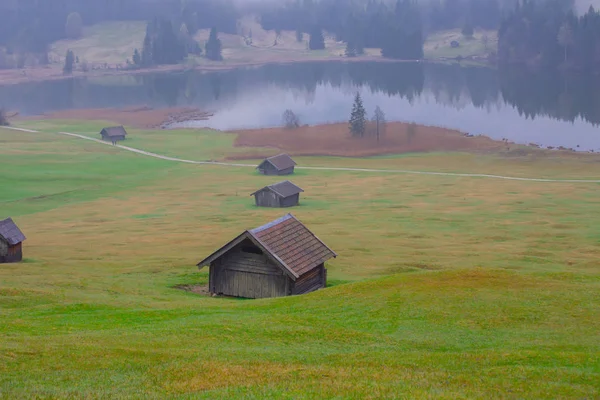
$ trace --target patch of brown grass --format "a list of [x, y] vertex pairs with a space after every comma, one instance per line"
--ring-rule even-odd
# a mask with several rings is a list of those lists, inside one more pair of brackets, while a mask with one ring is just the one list
[[105, 121], [113, 121], [119, 124], [143, 129], [146, 128], [157, 128], [168, 122], [176, 122], [184, 120], [197, 119], [203, 119], [209, 115], [196, 109], [183, 107], [173, 108], [156, 109], [146, 106], [131, 106], [133, 107], [119, 108], [83, 109], [76, 109], [59, 111], [39, 116], [26, 118], [30, 120], [45, 120], [49, 119], [68, 120]]
[[271, 147], [295, 155], [345, 156], [358, 157], [415, 152], [454, 151], [498, 151], [507, 149], [506, 144], [486, 137], [467, 137], [459, 131], [444, 128], [425, 126], [418, 126], [412, 138], [408, 131], [409, 124], [400, 122], [388, 123], [386, 135], [378, 143], [375, 137], [355, 138], [349, 134], [348, 125], [344, 123], [329, 124], [316, 126], [306, 126], [293, 130], [282, 128], [274, 128], [237, 131], [238, 136], [235, 146], [258, 147]]

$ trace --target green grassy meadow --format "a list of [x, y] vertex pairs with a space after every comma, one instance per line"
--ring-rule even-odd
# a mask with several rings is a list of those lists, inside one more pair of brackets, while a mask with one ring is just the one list
[[[377, 398], [597, 398], [600, 394], [600, 226], [598, 184], [550, 183], [403, 174], [301, 170], [292, 179], [307, 192], [292, 212], [340, 255], [327, 265], [330, 287], [308, 295], [276, 299], [248, 300], [208, 297], [180, 290], [175, 286], [207, 284], [208, 274], [194, 267], [198, 261], [242, 231], [279, 217], [287, 211], [255, 208], [249, 193], [274, 181], [248, 168], [189, 165], [145, 157], [113, 147], [50, 133], [60, 131], [93, 135], [101, 122], [59, 121], [31, 121], [22, 124], [45, 133], [27, 133], [0, 129], [0, 219], [11, 215], [26, 234], [25, 263], [0, 266], [0, 398], [246, 398], [250, 399]], [[597, 158], [553, 155], [529, 157], [457, 153], [434, 153], [363, 159], [299, 157], [299, 165], [379, 168], [491, 173], [515, 176], [599, 179], [600, 165]], [[206, 131], [177, 130], [166, 132], [132, 130], [128, 146], [171, 156], [197, 160], [219, 159], [262, 151], [233, 147], [235, 135]]]

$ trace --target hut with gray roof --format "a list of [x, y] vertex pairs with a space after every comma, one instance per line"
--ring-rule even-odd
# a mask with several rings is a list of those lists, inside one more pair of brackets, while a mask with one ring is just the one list
[[257, 168], [258, 172], [264, 175], [289, 175], [294, 173], [294, 169], [297, 164], [295, 162], [289, 155], [285, 154], [281, 154], [265, 159]]
[[25, 236], [10, 217], [0, 222], [0, 263], [14, 263], [22, 261], [22, 242], [26, 240]]
[[255, 197], [256, 206], [263, 207], [290, 207], [297, 206], [299, 203], [300, 193], [305, 191], [288, 180], [271, 185], [266, 186], [250, 195]]
[[327, 272], [325, 262], [338, 256], [305, 226], [290, 213], [283, 217], [255, 229], [245, 231], [198, 264], [199, 269], [209, 265], [209, 290], [211, 294], [248, 298], [265, 298], [304, 294], [326, 287]]
[[103, 128], [101, 132], [102, 140], [108, 141], [114, 143], [119, 141], [123, 141], [126, 139], [127, 133], [123, 126], [117, 126], [113, 127], [109, 127]]

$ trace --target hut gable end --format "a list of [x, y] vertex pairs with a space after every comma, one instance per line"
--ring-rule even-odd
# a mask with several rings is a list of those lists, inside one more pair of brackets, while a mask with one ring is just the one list
[[9, 246], [14, 246], [26, 240], [25, 236], [10, 217], [0, 222], [0, 236], [7, 242]]
[[26, 239], [24, 234], [20, 230], [11, 218], [7, 218], [7, 219], [0, 221], [0, 263], [10, 263], [22, 261], [22, 242]]

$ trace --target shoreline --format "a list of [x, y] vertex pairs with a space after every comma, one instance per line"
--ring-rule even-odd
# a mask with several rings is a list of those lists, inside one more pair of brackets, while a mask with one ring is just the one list
[[[17, 126], [22, 121], [64, 120], [69, 121], [102, 121], [114, 123], [141, 130], [209, 130], [238, 136], [234, 146], [259, 149], [276, 149], [296, 155], [323, 155], [347, 157], [376, 156], [437, 151], [468, 151], [501, 153], [515, 155], [519, 153], [553, 153], [578, 155], [591, 154], [598, 155], [593, 151], [577, 150], [573, 148], [561, 147], [543, 147], [536, 144], [496, 139], [484, 134], [475, 135], [450, 127], [422, 124], [415, 124], [418, 134], [408, 134], [408, 128], [411, 123], [406, 121], [387, 121], [389, 133], [382, 139], [381, 143], [373, 142], [373, 138], [349, 138], [347, 134], [347, 122], [334, 122], [303, 126], [293, 130], [294, 135], [290, 135], [290, 130], [282, 127], [271, 127], [236, 129], [225, 131], [208, 127], [198, 128], [181, 126], [173, 127], [172, 124], [195, 120], [210, 120], [212, 113], [192, 107], [155, 108], [141, 105], [134, 107], [91, 109], [74, 109], [33, 116], [17, 116], [14, 120]], [[345, 151], [340, 151], [340, 144], [344, 145]], [[336, 139], [334, 143], [324, 138]], [[301, 142], [315, 144], [309, 146]], [[414, 140], [408, 136], [416, 136]]]
[[[418, 60], [403, 60], [389, 59], [378, 56], [361, 56], [352, 58], [344, 57], [310, 58], [287, 59], [268, 61], [225, 63], [214, 63], [192, 66], [183, 64], [155, 66], [150, 68], [132, 69], [99, 69], [86, 72], [75, 72], [69, 75], [63, 75], [60, 68], [44, 67], [4, 70], [0, 70], [0, 86], [12, 85], [83, 78], [93, 78], [117, 76], [125, 76], [146, 75], [155, 73], [184, 72], [190, 71], [209, 72], [228, 71], [245, 68], [254, 68], [272, 65], [287, 65], [307, 63], [324, 63], [339, 62], [346, 63], [363, 62], [396, 63], [440, 64], [458, 61], [451, 58], [424, 59]], [[466, 58], [460, 61], [466, 65], [475, 65], [485, 68], [492, 67], [473, 59]]]

